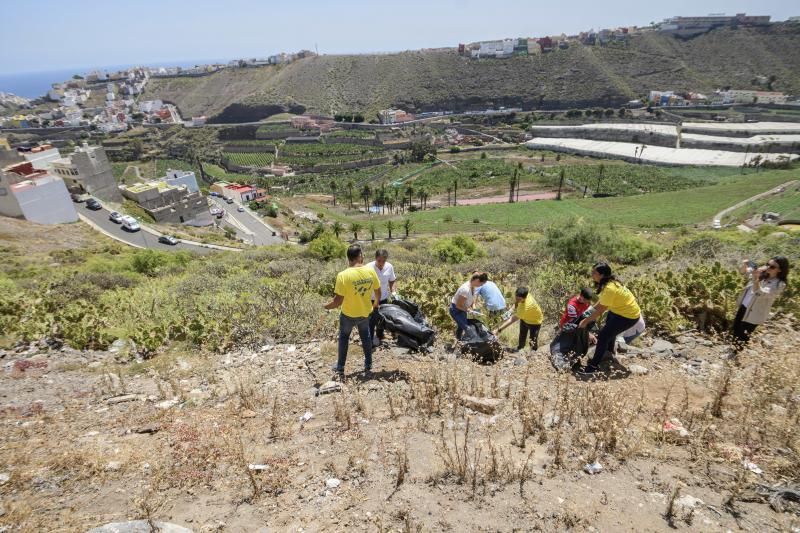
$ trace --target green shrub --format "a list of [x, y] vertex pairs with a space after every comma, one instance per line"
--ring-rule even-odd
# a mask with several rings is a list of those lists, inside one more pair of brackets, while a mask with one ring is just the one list
[[131, 266], [134, 271], [138, 273], [150, 276], [154, 276], [160, 268], [168, 263], [169, 259], [166, 252], [161, 252], [153, 250], [140, 250], [135, 253], [131, 259]]
[[325, 232], [310, 243], [308, 248], [311, 255], [319, 259], [327, 261], [333, 259], [345, 257], [345, 252], [347, 247], [345, 243], [341, 241], [332, 234]]
[[471, 237], [461, 235], [457, 235], [451, 238], [441, 239], [433, 246], [433, 252], [436, 257], [445, 262], [453, 264], [462, 262], [468, 259], [473, 259], [485, 256], [485, 253]]
[[593, 262], [600, 259], [626, 264], [636, 264], [653, 257], [659, 253], [660, 247], [637, 236], [632, 235], [621, 229], [603, 228], [578, 220], [562, 225], [549, 227], [545, 234], [545, 246], [555, 259], [576, 262]]

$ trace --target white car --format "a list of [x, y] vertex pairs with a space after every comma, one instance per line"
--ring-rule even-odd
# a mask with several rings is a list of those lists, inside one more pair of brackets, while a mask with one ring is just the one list
[[245, 210], [244, 206], [240, 206], [242, 205], [238, 206], [237, 211], [240, 212], [244, 212]]
[[122, 216], [122, 228], [128, 231], [133, 232], [138, 231], [141, 229], [138, 221], [133, 217], [128, 215]]

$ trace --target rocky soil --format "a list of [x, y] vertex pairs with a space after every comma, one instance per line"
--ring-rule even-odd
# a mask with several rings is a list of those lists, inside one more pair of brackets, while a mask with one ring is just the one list
[[168, 523], [199, 532], [222, 531], [665, 531], [673, 528], [697, 531], [798, 531], [800, 516], [790, 488], [798, 484], [797, 388], [796, 351], [800, 335], [792, 323], [775, 321], [734, 361], [726, 360], [727, 345], [693, 332], [671, 340], [646, 338], [619, 357], [632, 373], [631, 377], [588, 383], [553, 372], [545, 346], [536, 353], [510, 354], [493, 366], [482, 366], [437, 349], [426, 356], [391, 347], [377, 351], [373, 379], [360, 376], [360, 348], [353, 344], [345, 383], [329, 382], [336, 344], [326, 341], [270, 346], [224, 354], [202, 354], [176, 346], [148, 361], [130, 362], [130, 347], [119, 342], [108, 352], [81, 352], [44, 342], [0, 352], [0, 531], [85, 531], [108, 523], [138, 520], [139, 531]]

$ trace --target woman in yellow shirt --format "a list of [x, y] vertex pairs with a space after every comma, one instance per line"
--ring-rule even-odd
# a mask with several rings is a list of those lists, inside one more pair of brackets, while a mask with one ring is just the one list
[[518, 320], [520, 323], [518, 346], [516, 351], [520, 351], [524, 348], [529, 332], [532, 352], [538, 350], [538, 337], [543, 319], [543, 315], [540, 307], [527, 287], [518, 287], [515, 293], [515, 307], [514, 314], [502, 324], [497, 329], [494, 333], [496, 335]]
[[593, 266], [591, 274], [599, 300], [590, 316], [581, 321], [579, 327], [584, 328], [601, 317], [603, 313], [607, 311], [605, 323], [598, 335], [596, 348], [592, 358], [580, 374], [592, 375], [598, 372], [600, 364], [608, 357], [613, 357], [616, 339], [618, 335], [635, 325], [640, 318], [641, 310], [633, 294], [612, 273], [611, 267], [607, 263], [599, 262]]

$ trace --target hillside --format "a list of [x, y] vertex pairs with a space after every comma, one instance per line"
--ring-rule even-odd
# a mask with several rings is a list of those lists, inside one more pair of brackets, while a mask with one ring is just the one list
[[[521, 57], [505, 60], [472, 60], [460, 57], [455, 51], [423, 52], [416, 51], [383, 55], [322, 56], [301, 60], [286, 66], [229, 70], [201, 78], [172, 78], [151, 80], [147, 95], [175, 102], [184, 116], [203, 114], [213, 116], [229, 110], [223, 117], [257, 119], [273, 114], [276, 108], [258, 107], [296, 103], [312, 112], [329, 113], [333, 111], [359, 110], [371, 114], [382, 108], [393, 106], [415, 111], [447, 109], [459, 110], [497, 106], [533, 108], [564, 108], [594, 106], [615, 106], [642, 95], [650, 89], [698, 90], [705, 93], [724, 86], [749, 88], [755, 75], [777, 76], [773, 89], [795, 94], [800, 93], [800, 26], [776, 25], [768, 28], [731, 30], [722, 29], [685, 41], [657, 33], [633, 36], [627, 46], [587, 47], [577, 45], [542, 56]], [[236, 103], [245, 104], [249, 111], [244, 113], [240, 106], [228, 107]]]

